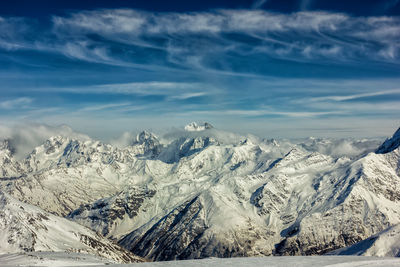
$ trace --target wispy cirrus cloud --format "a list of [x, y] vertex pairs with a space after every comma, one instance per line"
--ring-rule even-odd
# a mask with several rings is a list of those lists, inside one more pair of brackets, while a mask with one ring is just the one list
[[[295, 118], [311, 118], [327, 116], [332, 115], [341, 115], [344, 113], [340, 111], [327, 111], [323, 112], [319, 111], [312, 111], [308, 112], [302, 111], [291, 111], [293, 112], [287, 111], [272, 110], [264, 109], [257, 109], [255, 110], [233, 110], [215, 111], [210, 113], [213, 113], [224, 114], [228, 115], [237, 116], [251, 117], [258, 116], [279, 116]], [[204, 111], [206, 112], [201, 113], [205, 114], [209, 111]]]
[[[78, 87], [67, 87], [57, 89], [61, 92], [64, 92], [78, 94], [96, 94], [137, 95], [145, 96], [150, 95], [163, 95], [171, 99], [187, 99], [195, 97], [204, 96], [210, 94], [216, 94], [220, 89], [210, 84], [206, 84], [197, 82], [173, 82], [152, 81], [148, 82], [117, 83]], [[53, 90], [53, 88], [41, 88], [36, 90], [40, 92], [41, 91], [47, 92]]]
[[[32, 27], [24, 19], [10, 18], [1, 18], [0, 29], [7, 33], [0, 36], [0, 42], [3, 48], [16, 49], [48, 49], [79, 60], [99, 63], [130, 66], [129, 64], [164, 66], [171, 68], [195, 68], [242, 71], [235, 69], [235, 62], [243, 56], [249, 57], [256, 66], [262, 63], [261, 55], [278, 59], [319, 63], [324, 60], [344, 64], [349, 62], [389, 62], [398, 64], [400, 36], [399, 31], [400, 19], [396, 17], [354, 17], [341, 13], [319, 12], [300, 12], [288, 14], [273, 13], [261, 10], [218, 10], [206, 12], [176, 13], [156, 13], [127, 9], [80, 11], [64, 16], [53, 16], [50, 27], [46, 28], [41, 36], [32, 40], [20, 36], [34, 35], [38, 28]], [[255, 4], [259, 5], [266, 1], [256, 1]]]
[[182, 100], [194, 98], [199, 97], [205, 96], [208, 94], [205, 92], [192, 92], [190, 93], [186, 93], [179, 95], [174, 95], [169, 98], [171, 99], [175, 99]]
[[[90, 33], [98, 34], [112, 40], [137, 46], [152, 47], [168, 51], [173, 42], [173, 53], [181, 52], [186, 55], [191, 50], [190, 54], [205, 57], [211, 45], [213, 49], [224, 50], [228, 47], [239, 52], [241, 47], [245, 48], [249, 45], [247, 36], [254, 38], [251, 44], [252, 49], [265, 48], [260, 50], [279, 57], [279, 52], [286, 49], [291, 54], [300, 57], [308, 50], [313, 50], [315, 55], [325, 56], [334, 59], [339, 53], [328, 54], [325, 52], [333, 49], [342, 50], [340, 56], [346, 59], [367, 58], [380, 59], [379, 51], [387, 49], [388, 45], [395, 45], [400, 38], [395, 29], [399, 26], [399, 19], [394, 17], [372, 18], [360, 18], [338, 13], [318, 12], [301, 12], [290, 14], [280, 14], [257, 10], [221, 10], [213, 12], [187, 13], [165, 13], [157, 14], [132, 10], [101, 10], [73, 14], [69, 17], [53, 17], [54, 31], [65, 36], [81, 36]], [[195, 42], [191, 46], [187, 44], [197, 37], [192, 35], [205, 35], [209, 36], [209, 41]], [[229, 36], [229, 34], [243, 35], [242, 40], [237, 36]], [[164, 42], [158, 42], [159, 38], [164, 38]]]
[[129, 106], [132, 104], [128, 102], [124, 102], [122, 103], [117, 103], [98, 105], [91, 105], [83, 108], [78, 111], [81, 112], [87, 112], [100, 111], [105, 110], [112, 109]]
[[[326, 119], [351, 117], [355, 123], [361, 118], [368, 125], [367, 117], [394, 119], [398, 113], [398, 79], [400, 72], [400, 18], [395, 16], [359, 17], [343, 13], [306, 11], [290, 13], [277, 13], [261, 10], [266, 1], [258, 0], [253, 3], [253, 9], [231, 10], [224, 9], [199, 12], [152, 12], [128, 9], [105, 9], [74, 11], [62, 16], [53, 16], [48, 20], [6, 17], [0, 18], [0, 77], [9, 90], [0, 90], [0, 118], [31, 120], [35, 118], [56, 122], [61, 120], [86, 127], [85, 120], [98, 123], [95, 129], [102, 129], [105, 120], [119, 128], [117, 121], [128, 121], [135, 117], [140, 124], [154, 118], [160, 125], [176, 119], [188, 120], [218, 118], [223, 124], [228, 117], [234, 124], [258, 121], [277, 118], [301, 125], [306, 119], [322, 122]], [[311, 1], [297, 1], [303, 2], [305, 10]]]
[[28, 97], [20, 97], [18, 98], [10, 99], [2, 101], [0, 101], [0, 109], [8, 109], [23, 108], [27, 108], [33, 101], [33, 99]]
[[400, 89], [395, 89], [391, 90], [386, 90], [375, 92], [370, 92], [357, 94], [345, 95], [334, 95], [319, 97], [314, 97], [307, 100], [313, 102], [327, 101], [331, 100], [332, 101], [344, 101], [358, 99], [362, 99], [362, 98], [378, 96], [391, 95], [395, 94], [400, 95]]

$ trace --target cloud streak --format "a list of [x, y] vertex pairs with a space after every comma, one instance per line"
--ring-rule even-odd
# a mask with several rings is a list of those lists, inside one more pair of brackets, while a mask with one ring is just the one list
[[[129, 9], [106, 9], [75, 11], [48, 19], [34, 19], [6, 17], [0, 18], [0, 77], [5, 90], [0, 91], [0, 119], [12, 121], [17, 118], [77, 124], [83, 129], [88, 126], [84, 120], [93, 122], [91, 130], [104, 128], [105, 123], [114, 123], [116, 130], [127, 126], [115, 122], [134, 120], [142, 125], [154, 119], [156, 124], [167, 124], [171, 121], [186, 124], [188, 120], [216, 118], [223, 124], [226, 118], [236, 125], [250, 121], [254, 123], [276, 118], [299, 125], [308, 120], [323, 121], [328, 118], [352, 118], [354, 123], [361, 118], [365, 121], [369, 118], [394, 120], [398, 113], [399, 93], [398, 89], [400, 70], [400, 18], [395, 16], [359, 17], [342, 13], [305, 11], [290, 13], [276, 13], [262, 10], [265, 0], [253, 1], [252, 9], [223, 9], [198, 12], [153, 12]], [[303, 3], [305, 8], [311, 1], [298, 1]]]
[[21, 97], [19, 98], [11, 99], [3, 101], [0, 102], [0, 109], [6, 109], [23, 108], [27, 108], [33, 101], [33, 99], [31, 98], [25, 97]]
[[328, 101], [345, 101], [350, 100], [359, 99], [367, 97], [382, 96], [387, 95], [396, 94], [400, 95], [400, 89], [396, 89], [392, 90], [385, 90], [377, 92], [371, 92], [358, 94], [348, 95], [343, 95], [341, 96], [335, 95], [320, 97], [314, 97], [309, 99], [309, 101], [313, 102]]
[[[175, 13], [156, 13], [127, 9], [77, 11], [65, 17], [53, 16], [51, 27], [44, 30], [42, 37], [36, 38], [34, 42], [21, 36], [34, 35], [39, 29], [30, 26], [25, 20], [13, 18], [0, 18], [0, 29], [7, 34], [0, 35], [0, 46], [4, 49], [30, 49], [56, 51], [68, 57], [84, 61], [123, 66], [160, 65], [159, 59], [164, 58], [161, 65], [172, 68], [228, 70], [232, 70], [228, 56], [238, 58], [244, 55], [257, 60], [260, 55], [287, 60], [317, 62], [328, 59], [333, 62], [340, 63], [363, 61], [399, 63], [400, 21], [399, 17], [353, 17], [347, 14], [324, 12], [300, 12], [288, 14], [273, 13], [261, 10], [218, 10], [210, 12]], [[256, 1], [252, 6], [259, 7], [266, 1]], [[149, 53], [145, 58], [142, 53]]]

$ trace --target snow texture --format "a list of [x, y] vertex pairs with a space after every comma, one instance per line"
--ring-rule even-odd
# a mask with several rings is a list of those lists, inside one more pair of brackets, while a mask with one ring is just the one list
[[185, 131], [202, 131], [210, 129], [214, 128], [213, 127], [212, 125], [206, 122], [200, 125], [195, 122], [192, 122], [184, 127]]
[[[299, 267], [318, 266], [344, 267], [367, 266], [395, 267], [400, 265], [400, 259], [392, 258], [387, 258], [351, 256], [294, 256], [290, 257], [269, 257], [247, 258], [238, 258], [222, 259], [214, 258], [198, 260], [173, 261], [163, 262], [153, 262], [129, 264], [122, 266], [148, 267], [169, 266], [173, 267], [188, 266], [200, 266], [205, 267], [209, 266], [234, 267], [260, 266], [279, 267], [291, 267], [295, 266]], [[0, 255], [0, 265], [4, 267], [19, 266], [86, 266], [99, 266], [106, 265], [112, 267], [117, 267], [122, 265], [113, 264], [102, 259], [97, 258], [91, 255], [87, 255], [74, 253], [63, 253], [33, 252], [22, 254], [12, 254]]]
[[291, 267], [295, 266], [297, 267], [320, 266], [340, 267], [371, 266], [382, 266], [389, 267], [400, 266], [400, 259], [388, 258], [366, 257], [335, 256], [294, 256], [290, 257], [286, 256], [287, 257], [264, 257], [240, 258], [220, 259], [216, 258], [197, 260], [174, 261], [164, 262], [153, 262], [137, 264], [133, 266], [144, 267], [173, 266], [179, 267], [180, 266], [210, 266], [233, 267], [267, 266], [270, 267]]
[[85, 227], [61, 217], [56, 216], [44, 211], [39, 208], [16, 200], [5, 193], [0, 193], [0, 254], [9, 253], [41, 251], [66, 252], [76, 252], [96, 255], [99, 257], [107, 258], [115, 262], [139, 262], [141, 259], [124, 250], [114, 243], [94, 233]]
[[359, 255], [368, 256], [393, 257], [400, 257], [400, 225], [396, 225], [388, 228], [379, 233], [368, 238], [349, 247], [340, 249], [329, 253], [331, 255]]

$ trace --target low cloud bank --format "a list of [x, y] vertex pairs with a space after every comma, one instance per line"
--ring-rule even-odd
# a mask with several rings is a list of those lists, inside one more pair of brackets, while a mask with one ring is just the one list
[[[166, 145], [180, 138], [212, 137], [221, 144], [226, 145], [238, 145], [244, 142], [249, 142], [260, 145], [266, 152], [276, 157], [280, 157], [290, 150], [296, 144], [311, 152], [317, 152], [335, 157], [341, 157], [345, 156], [351, 158], [359, 156], [369, 152], [375, 151], [384, 140], [382, 139], [364, 139], [360, 140], [352, 139], [337, 139], [311, 138], [300, 140], [272, 140], [262, 139], [250, 134], [245, 136], [220, 130], [214, 128], [201, 131], [187, 131], [177, 128], [173, 128], [166, 133], [159, 135], [155, 134], [162, 144]], [[88, 135], [76, 132], [70, 127], [66, 125], [52, 126], [41, 124], [19, 124], [21, 125], [9, 126], [0, 125], [0, 140], [9, 140], [10, 143], [17, 159], [21, 159], [25, 157], [36, 147], [43, 144], [49, 137], [59, 135], [73, 139], [84, 140], [88, 140], [92, 139]], [[133, 132], [125, 132], [120, 136], [107, 142], [121, 149], [134, 144], [138, 133]]]
[[315, 151], [323, 154], [330, 155], [336, 157], [341, 157], [345, 156], [351, 158], [371, 152], [376, 150], [379, 145], [385, 140], [381, 139], [364, 139], [360, 140], [350, 139], [319, 139], [309, 138], [301, 144], [304, 148], [310, 151]]
[[59, 135], [76, 139], [82, 140], [86, 140], [91, 139], [87, 135], [76, 132], [66, 125], [55, 126], [51, 126], [42, 124], [23, 124], [25, 125], [5, 126], [0, 124], [0, 140], [8, 140], [10, 143], [17, 159], [21, 159], [28, 155], [34, 148], [44, 143], [49, 137]]

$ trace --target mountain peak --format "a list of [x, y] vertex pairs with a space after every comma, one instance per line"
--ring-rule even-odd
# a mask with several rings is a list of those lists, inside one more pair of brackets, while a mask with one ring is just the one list
[[145, 130], [143, 131], [137, 135], [136, 139], [136, 143], [138, 144], [142, 144], [148, 142], [150, 141], [148, 140], [157, 141], [158, 143], [158, 140], [156, 136], [150, 132], [149, 132]]
[[395, 132], [391, 138], [385, 140], [385, 141], [376, 151], [377, 154], [381, 154], [388, 153], [394, 150], [400, 146], [400, 126], [399, 129]]
[[159, 140], [158, 139], [153, 133], [147, 131], [143, 131], [137, 135], [135, 140], [132, 145], [136, 146], [139, 150], [138, 151], [139, 154], [147, 154], [149, 153], [153, 155], [157, 155], [160, 153], [162, 145], [161, 145]]
[[185, 131], [202, 131], [210, 129], [214, 128], [213, 127], [211, 124], [206, 122], [198, 124], [195, 122], [191, 122], [191, 123], [187, 125], [184, 127]]
[[11, 155], [15, 154], [15, 149], [12, 144], [12, 141], [10, 139], [6, 139], [2, 141], [0, 141], [0, 150], [4, 150], [9, 151], [7, 152]]

